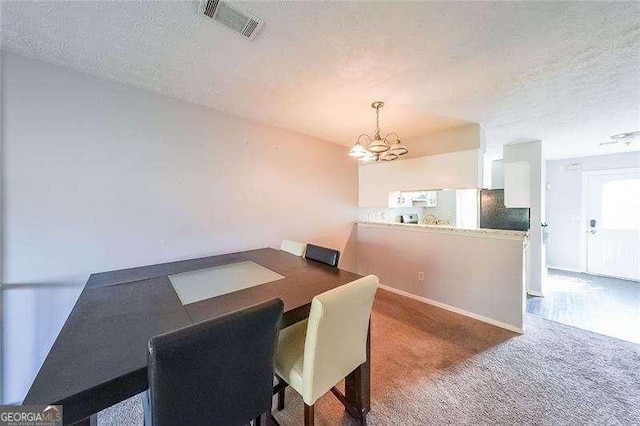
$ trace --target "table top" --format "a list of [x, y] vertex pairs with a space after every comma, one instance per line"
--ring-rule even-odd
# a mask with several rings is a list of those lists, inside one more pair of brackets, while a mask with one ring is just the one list
[[226, 265], [169, 275], [169, 279], [181, 302], [185, 305], [267, 283], [285, 278], [281, 275], [252, 261], [244, 261]]
[[[277, 297], [284, 301], [283, 327], [308, 317], [311, 299], [316, 295], [359, 278], [359, 275], [269, 248], [93, 274], [89, 279], [39, 371], [25, 399], [24, 404], [63, 404], [65, 423], [75, 421], [147, 389], [147, 343], [151, 337], [209, 319]], [[184, 305], [180, 301], [168, 277], [175, 274], [250, 260], [285, 277], [278, 280]]]

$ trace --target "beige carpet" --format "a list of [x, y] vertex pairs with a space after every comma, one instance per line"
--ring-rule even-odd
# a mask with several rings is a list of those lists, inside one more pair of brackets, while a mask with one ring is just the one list
[[[375, 425], [471, 424], [640, 424], [640, 346], [528, 315], [523, 336], [381, 290], [377, 293], [372, 320], [372, 410], [368, 417], [369, 423]], [[140, 424], [142, 419], [139, 399], [133, 398], [100, 413], [99, 424]], [[318, 425], [353, 424], [332, 395], [326, 395], [316, 404], [316, 421]], [[281, 425], [302, 425], [302, 400], [288, 389], [286, 410], [275, 414]]]

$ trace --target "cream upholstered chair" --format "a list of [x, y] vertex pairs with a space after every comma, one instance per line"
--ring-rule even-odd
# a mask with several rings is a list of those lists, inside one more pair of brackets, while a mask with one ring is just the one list
[[[281, 330], [278, 345], [275, 364], [275, 372], [281, 382], [278, 391], [278, 409], [284, 408], [284, 389], [287, 383], [302, 396], [305, 404], [305, 425], [313, 425], [313, 406], [317, 399], [328, 391], [338, 392], [334, 386], [366, 361], [366, 343], [368, 335], [370, 314], [379, 279], [374, 275], [370, 275], [321, 294], [313, 298], [308, 319]], [[364, 424], [366, 419], [360, 410], [360, 421]]]
[[280, 250], [285, 251], [294, 255], [302, 257], [305, 253], [306, 249], [306, 244], [288, 240], [283, 240], [280, 246]]

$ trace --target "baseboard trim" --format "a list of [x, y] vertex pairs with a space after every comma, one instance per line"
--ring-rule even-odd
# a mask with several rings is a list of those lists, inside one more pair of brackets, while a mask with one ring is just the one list
[[387, 291], [406, 297], [413, 299], [420, 302], [434, 306], [487, 323], [507, 330], [521, 334], [524, 334], [524, 329], [499, 321], [468, 311], [440, 302], [420, 296], [382, 284], [378, 284], [379, 287]]
[[585, 271], [579, 268], [573, 268], [560, 266], [552, 265], [547, 265], [547, 269], [552, 269], [570, 272], [581, 273], [586, 273]]
[[533, 296], [540, 297], [544, 297], [543, 293], [539, 291], [529, 290], [527, 290], [527, 294]]

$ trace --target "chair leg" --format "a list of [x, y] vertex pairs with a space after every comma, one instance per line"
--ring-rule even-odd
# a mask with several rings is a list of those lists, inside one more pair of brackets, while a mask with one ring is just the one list
[[366, 413], [363, 409], [361, 412], [361, 416], [359, 420], [360, 425], [363, 426], [367, 426], [367, 422]]
[[285, 390], [288, 385], [283, 379], [276, 375], [277, 382], [278, 382], [274, 388], [274, 395], [277, 395], [277, 411], [280, 411], [284, 409], [285, 401]]
[[314, 405], [307, 405], [305, 402], [304, 407], [304, 425], [307, 426], [314, 426]]
[[362, 426], [367, 426], [366, 415], [367, 413], [365, 409], [354, 405], [350, 403], [342, 393], [334, 386], [331, 390], [330, 390], [343, 405], [345, 409], [354, 419], [358, 420], [358, 424]]
[[277, 398], [277, 410], [280, 411], [284, 409], [285, 407], [285, 392], [286, 388], [284, 388], [278, 393]]
[[257, 417], [250, 422], [249, 426], [279, 426], [279, 424], [275, 418], [273, 416], [271, 412], [266, 412]]

